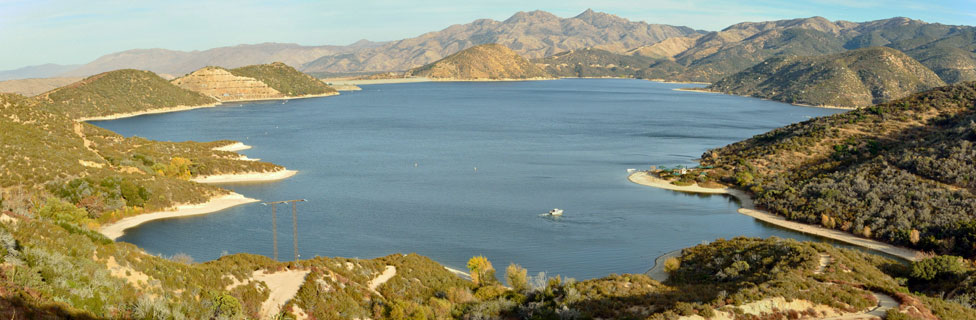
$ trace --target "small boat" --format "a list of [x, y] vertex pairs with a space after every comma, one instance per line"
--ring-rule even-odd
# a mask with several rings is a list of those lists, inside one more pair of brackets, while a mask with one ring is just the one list
[[551, 216], [560, 216], [563, 214], [563, 210], [561, 209], [555, 208], [546, 213]]

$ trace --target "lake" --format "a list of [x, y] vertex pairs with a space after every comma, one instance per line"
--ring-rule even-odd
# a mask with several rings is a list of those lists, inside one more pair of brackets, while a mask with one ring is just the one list
[[[543, 271], [583, 280], [615, 273], [643, 273], [653, 265], [654, 258], [666, 252], [719, 238], [780, 236], [808, 240], [814, 238], [770, 226], [736, 212], [738, 205], [728, 197], [691, 195], [632, 184], [625, 169], [681, 165], [692, 166], [703, 152], [788, 124], [839, 112], [835, 110], [803, 107], [751, 98], [671, 90], [694, 85], [618, 79], [568, 79], [524, 82], [453, 82], [371, 85], [333, 97], [231, 104], [210, 108], [93, 123], [124, 135], [171, 141], [231, 139], [254, 147], [241, 153], [300, 171], [290, 179], [271, 183], [222, 185], [239, 193], [265, 201], [309, 199], [298, 205], [298, 240], [301, 257], [332, 256], [371, 258], [397, 253], [418, 253], [461, 270], [472, 255], [488, 256], [501, 276], [509, 262], [519, 263], [533, 274]], [[201, 216], [151, 222], [129, 230], [118, 240], [133, 243], [156, 255], [188, 254], [198, 261], [212, 260], [223, 254], [245, 252], [272, 256], [271, 208], [255, 203]], [[291, 207], [278, 207], [279, 249], [281, 260], [293, 260]], [[565, 210], [564, 216], [554, 219], [541, 214], [557, 207]]]

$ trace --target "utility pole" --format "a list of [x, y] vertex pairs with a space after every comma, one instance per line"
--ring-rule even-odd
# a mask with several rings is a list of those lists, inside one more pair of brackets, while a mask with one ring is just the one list
[[265, 205], [271, 205], [272, 211], [272, 225], [274, 253], [274, 260], [278, 262], [278, 248], [277, 235], [276, 212], [276, 204], [287, 203], [292, 203], [293, 229], [293, 241], [295, 261], [297, 262], [299, 258], [297, 234], [297, 202], [305, 202], [305, 199], [297, 199], [295, 200], [276, 201], [263, 203]]

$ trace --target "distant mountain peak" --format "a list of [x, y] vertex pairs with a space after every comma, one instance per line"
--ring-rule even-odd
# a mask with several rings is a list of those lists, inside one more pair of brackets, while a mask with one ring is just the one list
[[587, 9], [587, 10], [576, 16], [574, 18], [584, 21], [597, 26], [603, 25], [607, 25], [613, 23], [624, 22], [629, 21], [625, 19], [615, 15], [602, 12], [598, 12], [591, 9]]
[[555, 21], [561, 20], [558, 16], [548, 12], [540, 10], [528, 11], [530, 12], [522, 11], [518, 12], [513, 15], [509, 18], [504, 21], [504, 23], [532, 22], [534, 23], [538, 22]]

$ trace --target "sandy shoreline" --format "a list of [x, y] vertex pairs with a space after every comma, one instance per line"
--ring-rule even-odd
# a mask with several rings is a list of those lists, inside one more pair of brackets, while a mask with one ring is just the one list
[[107, 237], [114, 240], [122, 236], [125, 230], [142, 224], [151, 221], [170, 218], [190, 216], [206, 214], [218, 211], [239, 205], [258, 201], [233, 192], [231, 194], [215, 197], [206, 203], [191, 205], [182, 205], [178, 206], [171, 211], [164, 211], [142, 214], [122, 219], [116, 222], [100, 227], [98, 231]]
[[859, 108], [857, 107], [849, 107], [829, 105], [816, 105], [801, 103], [792, 103], [781, 101], [760, 97], [748, 95], [729, 94], [724, 92], [716, 91], [709, 90], [705, 88], [675, 88], [674, 91], [693, 92], [704, 93], [723, 94], [727, 95], [753, 98], [757, 98], [762, 100], [773, 101], [790, 104], [796, 106], [816, 108], [834, 109], [847, 110], [854, 110]]
[[644, 80], [655, 82], [673, 84], [699, 84], [708, 85], [712, 83], [706, 82], [682, 81], [671, 81], [663, 79], [646, 79]]
[[679, 249], [677, 250], [671, 251], [661, 255], [655, 259], [655, 263], [653, 267], [644, 273], [651, 278], [660, 282], [663, 282], [667, 280], [669, 276], [668, 272], [665, 271], [664, 264], [667, 259], [674, 257], [680, 257], [683, 249]]
[[320, 80], [328, 84], [331, 83], [331, 86], [356, 86], [360, 85], [383, 84], [403, 83], [426, 82], [434, 81], [433, 79], [422, 77], [414, 77], [410, 78], [402, 78], [380, 79], [361, 79], [339, 78], [320, 78]]
[[719, 194], [727, 194], [739, 199], [741, 206], [738, 212], [768, 223], [787, 229], [835, 240], [898, 257], [910, 261], [916, 261], [924, 255], [918, 251], [856, 236], [847, 232], [791, 221], [784, 218], [755, 208], [753, 201], [748, 194], [740, 190], [728, 188], [704, 188], [696, 185], [690, 186], [676, 186], [667, 181], [653, 176], [642, 170], [631, 174], [628, 178], [631, 182], [652, 187], [677, 191], [696, 193]]
[[297, 170], [291, 170], [283, 169], [278, 171], [266, 172], [251, 172], [227, 174], [200, 176], [192, 178], [191, 181], [199, 183], [206, 183], [210, 184], [223, 183], [256, 182], [276, 181], [288, 178], [297, 174]]
[[212, 150], [218, 151], [222, 151], [233, 152], [250, 149], [253, 147], [246, 145], [241, 142], [234, 142], [236, 143], [229, 144], [224, 146], [212, 148]]
[[143, 115], [166, 113], [184, 111], [202, 108], [207, 108], [219, 106], [222, 103], [218, 102], [216, 103], [192, 106], [180, 106], [164, 108], [151, 109], [137, 112], [121, 113], [104, 116], [91, 117], [87, 117], [76, 119], [75, 120], [80, 122], [93, 121], [113, 120], [138, 116]]
[[557, 80], [560, 78], [537, 78], [515, 79], [468, 79], [446, 78], [411, 77], [409, 78], [380, 79], [358, 80], [335, 78], [321, 78], [322, 82], [330, 83], [334, 86], [356, 86], [361, 85], [384, 84], [407, 83], [430, 82], [508, 82], [531, 81]]
[[692, 92], [703, 93], [718, 94], [722, 94], [724, 93], [713, 91], [712, 91], [702, 88], [676, 88], [671, 90], [674, 90], [672, 91]]
[[79, 118], [75, 120], [80, 122], [114, 120], [152, 114], [157, 114], [184, 111], [203, 108], [209, 108], [219, 106], [225, 103], [250, 102], [276, 100], [285, 100], [311, 98], [332, 96], [339, 95], [338, 91], [324, 94], [309, 95], [289, 97], [243, 100], [236, 100], [220, 101], [215, 103], [192, 106], [180, 106], [164, 108], [158, 108], [135, 112], [121, 113], [103, 116]]
[[220, 103], [245, 103], [249, 102], [270, 101], [278, 101], [300, 99], [313, 98], [322, 97], [335, 96], [341, 94], [338, 92], [328, 92], [330, 93], [318, 94], [314, 94], [298, 96], [275, 97], [273, 98], [264, 98], [241, 100], [221, 100]]

